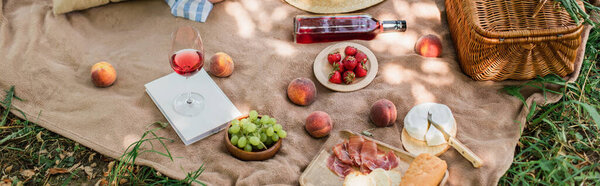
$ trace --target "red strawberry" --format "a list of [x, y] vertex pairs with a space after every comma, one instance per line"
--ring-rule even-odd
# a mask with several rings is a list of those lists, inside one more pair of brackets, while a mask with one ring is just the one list
[[336, 71], [340, 71], [338, 72], [343, 73], [345, 69], [344, 70], [344, 66], [342, 62], [340, 61], [335, 62], [333, 64], [333, 69]]
[[354, 74], [355, 72], [356, 77], [362, 77], [366, 76], [368, 71], [367, 70], [365, 66], [364, 67], [364, 62], [360, 62], [354, 70]]
[[353, 71], [345, 71], [343, 75], [345, 85], [346, 84], [350, 84], [354, 81], [355, 77], [355, 75]]
[[368, 60], [367, 55], [360, 51], [359, 50], [355, 56], [357, 62], [359, 63], [364, 62], [366, 64]]
[[341, 60], [341, 54], [339, 52], [336, 52], [328, 54], [327, 59], [330, 64], [333, 65], [334, 62], [337, 62]]
[[341, 84], [342, 82], [341, 75], [339, 71], [334, 71], [330, 73], [329, 78], [329, 82], [337, 84]]
[[346, 56], [353, 56], [357, 54], [357, 49], [351, 46], [347, 46], [345, 49], [345, 52]]
[[346, 56], [342, 62], [343, 62], [344, 68], [346, 70], [350, 70], [350, 71], [354, 70], [354, 69], [357, 65], [358, 64], [356, 60], [353, 56]]

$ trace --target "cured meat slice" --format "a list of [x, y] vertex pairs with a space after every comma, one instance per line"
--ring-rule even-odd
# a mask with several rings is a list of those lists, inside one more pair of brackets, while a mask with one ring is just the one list
[[347, 150], [350, 157], [353, 161], [353, 164], [358, 167], [361, 166], [361, 151], [363, 144], [364, 140], [365, 141], [361, 136], [356, 135], [349, 137], [349, 141], [347, 145]]
[[333, 172], [339, 176], [343, 178], [351, 172], [352, 172], [353, 169], [351, 165], [346, 164], [339, 160], [335, 154], [333, 154], [328, 158], [327, 163], [327, 167]]
[[342, 143], [335, 145], [333, 149], [334, 154], [336, 155], [339, 160], [346, 164], [351, 165], [352, 165], [353, 162], [349, 155], [346, 146], [348, 145], [345, 143]]
[[395, 153], [391, 151], [390, 150], [387, 154], [386, 152], [387, 166], [385, 167], [381, 167], [384, 168], [386, 170], [390, 170], [397, 167], [399, 163], [398, 161], [399, 161]]
[[362, 173], [368, 173], [373, 170], [377, 168], [378, 168], [377, 161], [378, 158], [377, 153], [377, 145], [374, 141], [365, 140], [363, 143], [360, 154], [361, 158], [361, 164], [360, 168]]
[[367, 174], [376, 169], [381, 168], [386, 170], [390, 170], [398, 166], [398, 159], [393, 151], [385, 151], [379, 148], [376, 142], [367, 140], [360, 136], [351, 136], [348, 140], [336, 145], [332, 148], [333, 154], [331, 154], [327, 161], [328, 168], [337, 175], [343, 178], [354, 170], [359, 169], [361, 173]]
[[386, 170], [390, 170], [398, 166], [398, 161], [399, 161], [397, 157], [392, 151], [387, 151], [389, 152], [385, 153], [378, 154], [378, 158], [376, 162], [378, 168], [381, 168]]
[[396, 155], [391, 151], [390, 151], [386, 153], [382, 152], [383, 153], [378, 153], [378, 158], [376, 161], [376, 166], [377, 168], [381, 168], [386, 170], [390, 170], [398, 166], [398, 159]]

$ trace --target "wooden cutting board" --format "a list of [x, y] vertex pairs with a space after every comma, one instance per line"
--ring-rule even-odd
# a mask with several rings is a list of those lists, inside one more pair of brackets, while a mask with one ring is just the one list
[[[319, 153], [311, 162], [308, 166], [304, 171], [299, 180], [300, 185], [307, 186], [319, 186], [332, 185], [338, 186], [343, 184], [344, 179], [338, 176], [327, 167], [327, 160], [332, 153], [332, 146], [325, 146]], [[398, 165], [399, 166], [391, 170], [396, 170], [400, 172], [404, 175], [410, 164], [414, 160], [415, 156], [405, 151], [382, 142], [365, 136], [362, 136], [366, 139], [373, 141], [377, 144], [379, 148], [385, 151], [392, 151], [396, 154], [399, 159]], [[337, 143], [333, 143], [333, 145], [340, 143], [352, 136], [357, 134], [347, 130], [339, 131], [339, 135], [343, 138]], [[448, 177], [448, 172], [446, 169], [446, 173], [440, 184], [441, 185], [445, 185]]]

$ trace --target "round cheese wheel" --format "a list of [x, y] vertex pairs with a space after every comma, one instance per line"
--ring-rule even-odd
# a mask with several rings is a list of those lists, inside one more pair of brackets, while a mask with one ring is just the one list
[[[428, 109], [432, 114], [432, 120], [442, 126], [445, 131], [449, 132], [453, 130], [455, 120], [449, 107], [445, 105], [441, 104], [434, 104]], [[435, 146], [443, 144], [447, 142], [442, 132], [438, 130], [434, 125], [430, 125], [425, 137], [428, 146]]]
[[404, 121], [404, 126], [408, 134], [413, 138], [423, 141], [427, 142], [428, 146], [432, 146], [439, 145], [447, 142], [446, 141], [442, 133], [433, 126], [429, 126], [429, 123], [427, 119], [428, 113], [431, 112], [432, 114], [432, 120], [439, 124], [447, 131], [452, 131], [455, 121], [451, 111], [446, 105], [435, 103], [423, 103], [413, 107], [406, 115]]
[[418, 140], [425, 141], [425, 136], [428, 130], [428, 125], [427, 116], [429, 109], [434, 103], [423, 103], [413, 107], [407, 114], [404, 119], [404, 126], [408, 134], [412, 137]]

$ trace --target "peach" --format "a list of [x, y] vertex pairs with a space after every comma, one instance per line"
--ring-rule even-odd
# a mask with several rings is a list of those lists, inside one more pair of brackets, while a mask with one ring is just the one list
[[101, 61], [97, 63], [92, 66], [91, 71], [91, 78], [94, 85], [98, 87], [106, 87], [110, 86], [116, 81], [117, 75], [116, 71], [112, 65], [110, 63]]
[[290, 82], [290, 83], [287, 88], [287, 94], [289, 99], [294, 103], [298, 105], [304, 106], [309, 105], [313, 102], [314, 102], [316, 98], [316, 94], [317, 94], [315, 85], [312, 80], [311, 80], [307, 78], [297, 78]]
[[331, 119], [329, 115], [326, 113], [322, 111], [315, 111], [310, 114], [306, 119], [305, 126], [306, 131], [313, 137], [316, 138], [320, 138], [328, 135], [332, 129], [333, 128], [333, 124]]
[[442, 51], [442, 44], [440, 38], [435, 35], [429, 34], [419, 38], [416, 43], [414, 49], [417, 53], [425, 57], [438, 57], [441, 55]]
[[392, 126], [395, 122], [397, 118], [397, 111], [395, 105], [390, 101], [386, 99], [381, 99], [377, 101], [371, 106], [370, 114], [370, 118], [373, 123], [378, 127], [385, 127]]
[[210, 58], [209, 67], [209, 72], [213, 75], [219, 77], [227, 77], [231, 75], [234, 69], [234, 63], [231, 57], [227, 54], [222, 52], [218, 52]]

